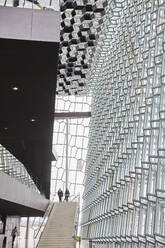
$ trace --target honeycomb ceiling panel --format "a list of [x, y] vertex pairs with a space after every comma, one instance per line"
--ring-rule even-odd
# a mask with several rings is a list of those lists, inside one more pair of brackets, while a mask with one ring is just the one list
[[105, 13], [106, 0], [102, 2], [98, 0], [93, 1], [85, 0], [66, 0], [61, 3], [61, 24], [59, 57], [57, 87], [56, 94], [61, 95], [81, 95], [86, 94], [87, 89], [86, 84], [87, 86], [86, 78], [91, 66], [92, 60], [96, 49], [95, 49], [101, 28], [100, 27], [101, 20]]

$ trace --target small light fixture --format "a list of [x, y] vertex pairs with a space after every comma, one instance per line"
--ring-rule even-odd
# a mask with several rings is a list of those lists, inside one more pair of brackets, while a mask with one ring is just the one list
[[4, 130], [8, 130], [8, 127], [4, 127]]
[[19, 88], [17, 86], [13, 86], [13, 88], [11, 88], [15, 91], [18, 91]]
[[33, 118], [29, 121], [33, 122], [37, 121]]

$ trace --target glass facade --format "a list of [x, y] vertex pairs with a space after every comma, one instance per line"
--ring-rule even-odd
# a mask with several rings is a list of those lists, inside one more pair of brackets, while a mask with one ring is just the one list
[[165, 151], [164, 139], [165, 131], [165, 28], [165, 0], [130, 0], [126, 1], [120, 0], [110, 0], [105, 10], [102, 26], [90, 70], [87, 75], [88, 86], [92, 91], [92, 114], [84, 184], [85, 188], [83, 196], [82, 221], [82, 237], [92, 240], [96, 247], [163, 247], [165, 243], [165, 189], [164, 185]]
[[[84, 176], [84, 172], [86, 164], [86, 159], [88, 140], [89, 126], [90, 118], [80, 118], [75, 116], [74, 118], [69, 118], [67, 121], [65, 117], [61, 119], [55, 119], [54, 125], [53, 146], [53, 150], [57, 157], [57, 161], [52, 162], [51, 190], [51, 198], [57, 200], [58, 197], [57, 194], [58, 189], [61, 188], [65, 193], [66, 183], [66, 159], [68, 160], [68, 186], [72, 200], [76, 195], [80, 194], [82, 195], [83, 190]], [[90, 111], [91, 97], [89, 96], [59, 96], [56, 97], [55, 112], [58, 113], [73, 113], [80, 112], [78, 113], [86, 112]], [[66, 126], [68, 122], [68, 153], [67, 159], [66, 157]]]
[[32, 190], [37, 193], [40, 193], [37, 187], [38, 183], [37, 179], [32, 177], [28, 172], [23, 164], [15, 157], [4, 147], [0, 144], [0, 173], [4, 173], [8, 175], [16, 180], [22, 184], [26, 185], [28, 187]]

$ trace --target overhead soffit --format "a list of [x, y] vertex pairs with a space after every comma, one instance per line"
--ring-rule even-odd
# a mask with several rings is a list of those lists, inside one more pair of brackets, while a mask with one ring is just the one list
[[0, 39], [0, 71], [0, 104], [1, 108], [0, 113], [0, 143], [4, 146], [18, 159], [23, 163], [41, 191], [41, 193], [49, 197], [50, 185], [50, 180], [52, 153], [52, 142], [54, 115], [54, 108], [56, 85], [56, 73], [58, 57], [58, 43], [38, 42], [15, 40]]

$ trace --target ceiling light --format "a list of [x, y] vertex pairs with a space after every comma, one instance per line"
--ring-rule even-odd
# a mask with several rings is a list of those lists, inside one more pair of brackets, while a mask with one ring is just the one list
[[12, 89], [15, 91], [18, 91], [19, 88], [16, 86], [15, 85]]
[[8, 127], [4, 127], [4, 130], [8, 130]]
[[36, 120], [32, 118], [30, 121], [33, 122], [37, 121]]

